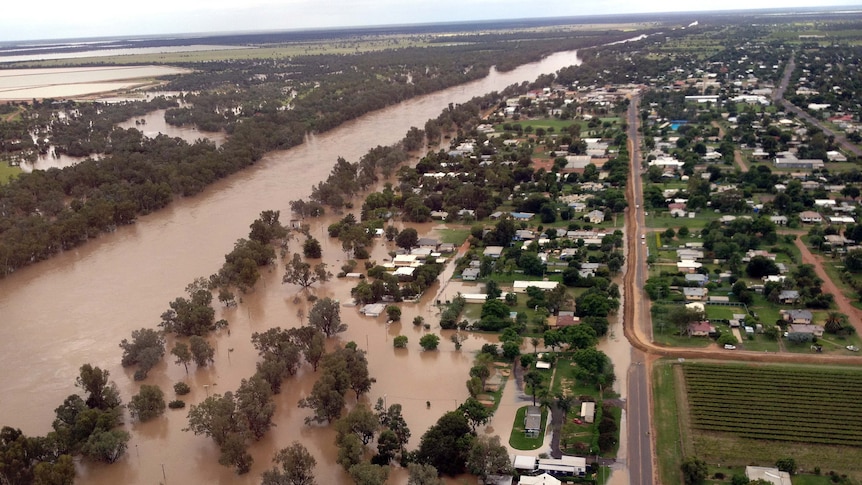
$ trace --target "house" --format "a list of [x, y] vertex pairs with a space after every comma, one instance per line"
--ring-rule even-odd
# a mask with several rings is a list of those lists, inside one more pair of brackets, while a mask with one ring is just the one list
[[533, 231], [524, 229], [525, 230], [516, 230], [514, 235], [513, 240], [518, 241], [532, 241], [535, 237]]
[[791, 310], [784, 310], [780, 311], [780, 315], [784, 321], [789, 322], [793, 324], [811, 324], [813, 320], [813, 315], [811, 311], [807, 310], [797, 309]]
[[577, 317], [575, 317], [573, 312], [561, 311], [558, 315], [556, 319], [556, 327], [566, 327], [576, 325], [580, 323], [580, 319]]
[[518, 472], [522, 474], [533, 472], [536, 470], [537, 458], [533, 456], [515, 455], [515, 456], [512, 462], [513, 468]]
[[514, 219], [518, 221], [527, 221], [533, 218], [535, 215], [534, 213], [518, 212], [510, 212], [510, 214], [513, 218]]
[[364, 315], [372, 317], [377, 317], [385, 311], [386, 305], [381, 303], [374, 304], [370, 304], [366, 305], [359, 310]]
[[536, 466], [537, 470], [554, 476], [584, 476], [586, 472], [586, 458], [573, 456], [563, 456], [558, 459], [538, 459]]
[[682, 289], [686, 301], [703, 301], [707, 299], [708, 292], [708, 288], [696, 287], [686, 287]]
[[525, 436], [530, 437], [535, 437], [539, 434], [541, 426], [541, 408], [538, 406], [527, 406], [524, 425], [525, 427]]
[[777, 225], [783, 226], [787, 225], [789, 219], [785, 216], [770, 216], [770, 221]]
[[689, 336], [700, 337], [707, 337], [711, 334], [715, 333], [715, 327], [706, 321], [701, 322], [697, 322], [689, 324], [687, 330]]
[[407, 280], [413, 280], [413, 275], [416, 269], [415, 267], [399, 267], [395, 270], [394, 275], [402, 281]]
[[819, 325], [807, 324], [792, 324], [788, 326], [788, 332], [791, 334], [809, 334], [815, 337], [822, 337], [824, 331], [824, 327]]
[[750, 466], [746, 466], [745, 473], [746, 477], [751, 481], [758, 480], [763, 480], [775, 485], [791, 485], [791, 479], [789, 473], [787, 472], [780, 471], [776, 468]]
[[444, 243], [439, 245], [438, 251], [442, 253], [450, 253], [455, 251], [455, 247], [453, 243]]
[[559, 255], [559, 259], [561, 260], [565, 260], [573, 257], [577, 255], [578, 249], [576, 248], [566, 248], [562, 249]]
[[483, 252], [483, 255], [489, 257], [493, 259], [498, 259], [501, 255], [504, 248], [501, 246], [487, 246]]
[[691, 274], [685, 274], [685, 281], [688, 283], [697, 284], [698, 286], [702, 286], [709, 282], [709, 278], [707, 275], [696, 273]]
[[698, 261], [704, 258], [704, 253], [702, 250], [687, 248], [683, 249], [677, 249], [677, 256], [680, 261]]
[[821, 223], [823, 219], [821, 215], [814, 211], [804, 211], [799, 214], [800, 220], [804, 223]]
[[572, 212], [584, 212], [587, 207], [586, 203], [580, 202], [574, 202], [570, 204], [569, 203], [569, 207], [574, 211]]
[[694, 273], [702, 267], [702, 263], [694, 261], [681, 261], [677, 263], [678, 272], [687, 273]]
[[418, 239], [417, 244], [420, 248], [430, 248], [436, 251], [440, 245], [440, 241], [436, 239], [432, 238], [423, 237]]
[[419, 256], [411, 254], [412, 255], [396, 255], [393, 262], [396, 267], [406, 267], [413, 266], [419, 264], [418, 257]]
[[562, 483], [560, 480], [546, 473], [536, 476], [521, 476], [518, 482], [518, 485], [561, 485]]
[[604, 212], [597, 210], [593, 210], [585, 215], [585, 219], [594, 224], [598, 224], [603, 222], [605, 218]]
[[795, 303], [799, 300], [800, 296], [799, 292], [796, 290], [781, 290], [778, 298], [780, 303], [785, 304], [791, 304]]
[[528, 287], [535, 287], [540, 289], [544, 291], [550, 291], [555, 289], [561, 283], [552, 281], [522, 281], [514, 281], [513, 286], [513, 291], [517, 293], [525, 293]]
[[466, 268], [462, 273], [462, 280], [467, 281], [476, 281], [480, 274], [479, 268]]
[[580, 414], [583, 418], [586, 423], [593, 423], [595, 416], [595, 402], [586, 401], [581, 403], [581, 407]]

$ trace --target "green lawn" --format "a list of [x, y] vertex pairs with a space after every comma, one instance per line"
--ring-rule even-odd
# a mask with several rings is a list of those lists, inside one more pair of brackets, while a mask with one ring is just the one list
[[539, 434], [534, 438], [525, 437], [524, 422], [527, 406], [518, 409], [515, 418], [510, 436], [509, 443], [513, 448], [520, 450], [534, 450], [540, 448], [544, 442], [545, 426], [547, 415], [547, 408], [542, 408], [541, 428]]
[[442, 229], [438, 231], [443, 243], [452, 243], [457, 247], [464, 243], [464, 242], [470, 235], [470, 228], [448, 228], [446, 229]]
[[656, 363], [653, 369], [653, 388], [654, 424], [656, 431], [656, 451], [659, 468], [658, 472], [662, 483], [669, 484], [681, 483], [680, 466], [683, 460], [680, 439], [679, 412], [675, 395], [674, 376], [673, 378], [674, 361], [668, 360], [661, 360]]
[[20, 167], [14, 167], [10, 166], [6, 163], [0, 163], [0, 184], [5, 184], [9, 182], [13, 178], [22, 173]]

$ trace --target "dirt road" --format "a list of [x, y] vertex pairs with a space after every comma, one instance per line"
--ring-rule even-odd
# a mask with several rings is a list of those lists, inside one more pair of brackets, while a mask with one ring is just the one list
[[847, 315], [851, 324], [856, 328], [857, 333], [862, 332], [862, 311], [853, 306], [849, 300], [826, 273], [822, 265], [820, 258], [811, 253], [809, 249], [799, 237], [794, 242], [801, 252], [803, 264], [812, 264], [818, 277], [823, 280], [822, 288], [822, 292], [828, 294], [832, 294], [835, 302], [838, 307], [840, 312]]

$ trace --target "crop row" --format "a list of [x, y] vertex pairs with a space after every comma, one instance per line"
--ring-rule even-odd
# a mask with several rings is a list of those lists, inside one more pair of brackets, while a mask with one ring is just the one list
[[780, 379], [789, 377], [799, 378], [807, 380], [816, 379], [837, 379], [858, 381], [862, 380], [862, 372], [834, 372], [827, 369], [823, 371], [813, 371], [805, 372], [788, 369], [776, 370], [770, 370], [757, 367], [743, 368], [728, 366], [717, 365], [711, 368], [706, 368], [702, 366], [686, 366], [685, 371], [691, 373], [748, 376], [767, 376]]
[[762, 421], [770, 421], [804, 423], [821, 423], [826, 424], [835, 423], [843, 427], [857, 427], [862, 435], [862, 417], [850, 412], [834, 413], [830, 412], [820, 413], [813, 413], [809, 410], [803, 410], [789, 411], [778, 409], [742, 408], [732, 408], [711, 403], [691, 403], [690, 407], [693, 416], [711, 415], [728, 419], [742, 419], [749, 416]]
[[862, 438], [862, 428], [857, 424], [843, 423], [839, 421], [806, 421], [795, 419], [781, 419], [777, 417], [762, 419], [757, 416], [735, 416], [729, 419], [727, 415], [720, 415], [709, 413], [693, 414], [692, 419], [694, 423], [715, 422], [725, 423], [729, 426], [739, 428], [749, 429], [753, 427], [771, 430], [779, 429], [796, 430], [803, 432], [826, 434], [846, 434]]
[[[796, 381], [779, 382], [771, 381], [762, 381], [751, 379], [732, 379], [727, 377], [719, 379], [705, 379], [699, 376], [686, 375], [686, 379], [691, 379], [699, 385], [727, 387], [742, 384], [749, 388], [753, 387], [780, 390], [788, 389], [795, 390], [817, 392], [847, 392], [857, 395], [862, 395], [862, 382], [858, 385], [853, 383], [840, 383], [840, 385], [826, 385], [821, 382], [816, 382], [808, 383]], [[732, 384], [736, 380], [743, 381], [738, 384]]]
[[795, 396], [787, 394], [778, 394], [759, 391], [741, 393], [737, 392], [723, 392], [719, 390], [707, 390], [696, 389], [687, 393], [689, 399], [710, 400], [734, 405], [738, 401], [743, 401], [739, 404], [744, 406], [756, 403], [767, 405], [777, 405], [783, 408], [793, 409], [797, 408], [808, 409], [813, 404], [842, 407], [847, 406], [853, 409], [857, 408], [859, 400], [847, 399], [843, 396], [829, 395], [807, 395], [805, 400], [800, 400]]
[[846, 381], [838, 381], [832, 382], [820, 380], [821, 381], [805, 381], [798, 379], [788, 379], [779, 381], [774, 379], [758, 379], [747, 377], [721, 376], [703, 376], [686, 374], [686, 377], [707, 384], [728, 384], [729, 382], [740, 381], [745, 384], [760, 387], [780, 388], [803, 389], [844, 390], [848, 390], [857, 394], [861, 392], [858, 386], [862, 386], [862, 382]]
[[[776, 402], [795, 402], [801, 405], [807, 405], [826, 402], [843, 403], [850, 406], [855, 406], [861, 399], [835, 392], [828, 393], [814, 392], [805, 392], [801, 390], [774, 390], [755, 388], [749, 388], [745, 389], [728, 387], [716, 387], [708, 388], [700, 386], [690, 386], [686, 394], [710, 396], [717, 399], [734, 400], [741, 398], [745, 400], [756, 399], [769, 399]], [[804, 396], [804, 400], [799, 399]]]

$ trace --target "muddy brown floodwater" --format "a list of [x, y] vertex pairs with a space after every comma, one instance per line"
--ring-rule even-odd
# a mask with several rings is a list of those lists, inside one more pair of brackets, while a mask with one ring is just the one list
[[[247, 236], [249, 225], [263, 209], [281, 210], [284, 223], [289, 217], [289, 201], [308, 196], [312, 185], [324, 180], [338, 156], [355, 161], [373, 146], [391, 144], [401, 138], [409, 126], [422, 126], [451, 102], [456, 103], [578, 63], [575, 51], [555, 54], [538, 63], [528, 64], [508, 73], [493, 72], [485, 79], [405, 102], [368, 115], [325, 134], [310, 137], [301, 147], [268, 154], [256, 166], [217, 183], [198, 196], [176, 201], [170, 207], [70, 252], [24, 269], [0, 281], [0, 424], [20, 427], [27, 435], [48, 433], [55, 408], [76, 389], [73, 384], [80, 366], [86, 362], [109, 370], [126, 403], [139, 388], [130, 371], [121, 367], [119, 342], [137, 328], [156, 328], [160, 315], [194, 278], [215, 273], [236, 239]], [[210, 439], [185, 432], [187, 410], [166, 412], [165, 416], [144, 424], [126, 422], [132, 436], [126, 456], [114, 465], [79, 464], [79, 483], [96, 484], [192, 483], [255, 484], [276, 450], [298, 439], [316, 456], [319, 483], [350, 482], [336, 462], [331, 428], [303, 425], [310, 412], [295, 405], [311, 388], [316, 376], [306, 368], [285, 382], [277, 402], [276, 427], [250, 449], [256, 461], [251, 472], [240, 477], [217, 463], [218, 451]], [[377, 380], [366, 399], [371, 403], [384, 396], [388, 404], [400, 403], [412, 434], [410, 448], [416, 447], [423, 432], [445, 412], [453, 409], [467, 397], [465, 382], [476, 350], [487, 340], [485, 336], [471, 335], [461, 351], [455, 351], [448, 332], [439, 330], [437, 310], [428, 304], [438, 292], [440, 282], [418, 303], [404, 303], [402, 322], [386, 325], [383, 315], [376, 319], [361, 316], [355, 307], [342, 306], [342, 317], [350, 328], [330, 344], [352, 340], [368, 352], [370, 374]], [[235, 390], [241, 379], [253, 375], [257, 357], [250, 343], [250, 334], [276, 326], [300, 326], [296, 310], [309, 307], [297, 287], [281, 284], [282, 265], [265, 271], [254, 292], [243, 296], [238, 308], [217, 308], [217, 318], [227, 318], [231, 331], [209, 337], [217, 349], [215, 366], [187, 373], [168, 359], [151, 371], [146, 383], [159, 384], [170, 399], [173, 383], [184, 380], [193, 388], [185, 401], [196, 405], [209, 394]], [[323, 220], [311, 232], [323, 244], [325, 260], [336, 273], [346, 258], [338, 242], [329, 242]], [[439, 352], [422, 352], [417, 341], [425, 330], [411, 325], [415, 315], [424, 316], [442, 336]], [[348, 302], [353, 280], [338, 280], [312, 292]], [[409, 337], [408, 349], [395, 351], [391, 339], [400, 333]], [[381, 262], [391, 249], [378, 240], [371, 256]], [[405, 483], [407, 474], [395, 469], [390, 483]], [[432, 230], [431, 224], [418, 228], [423, 234]]]

